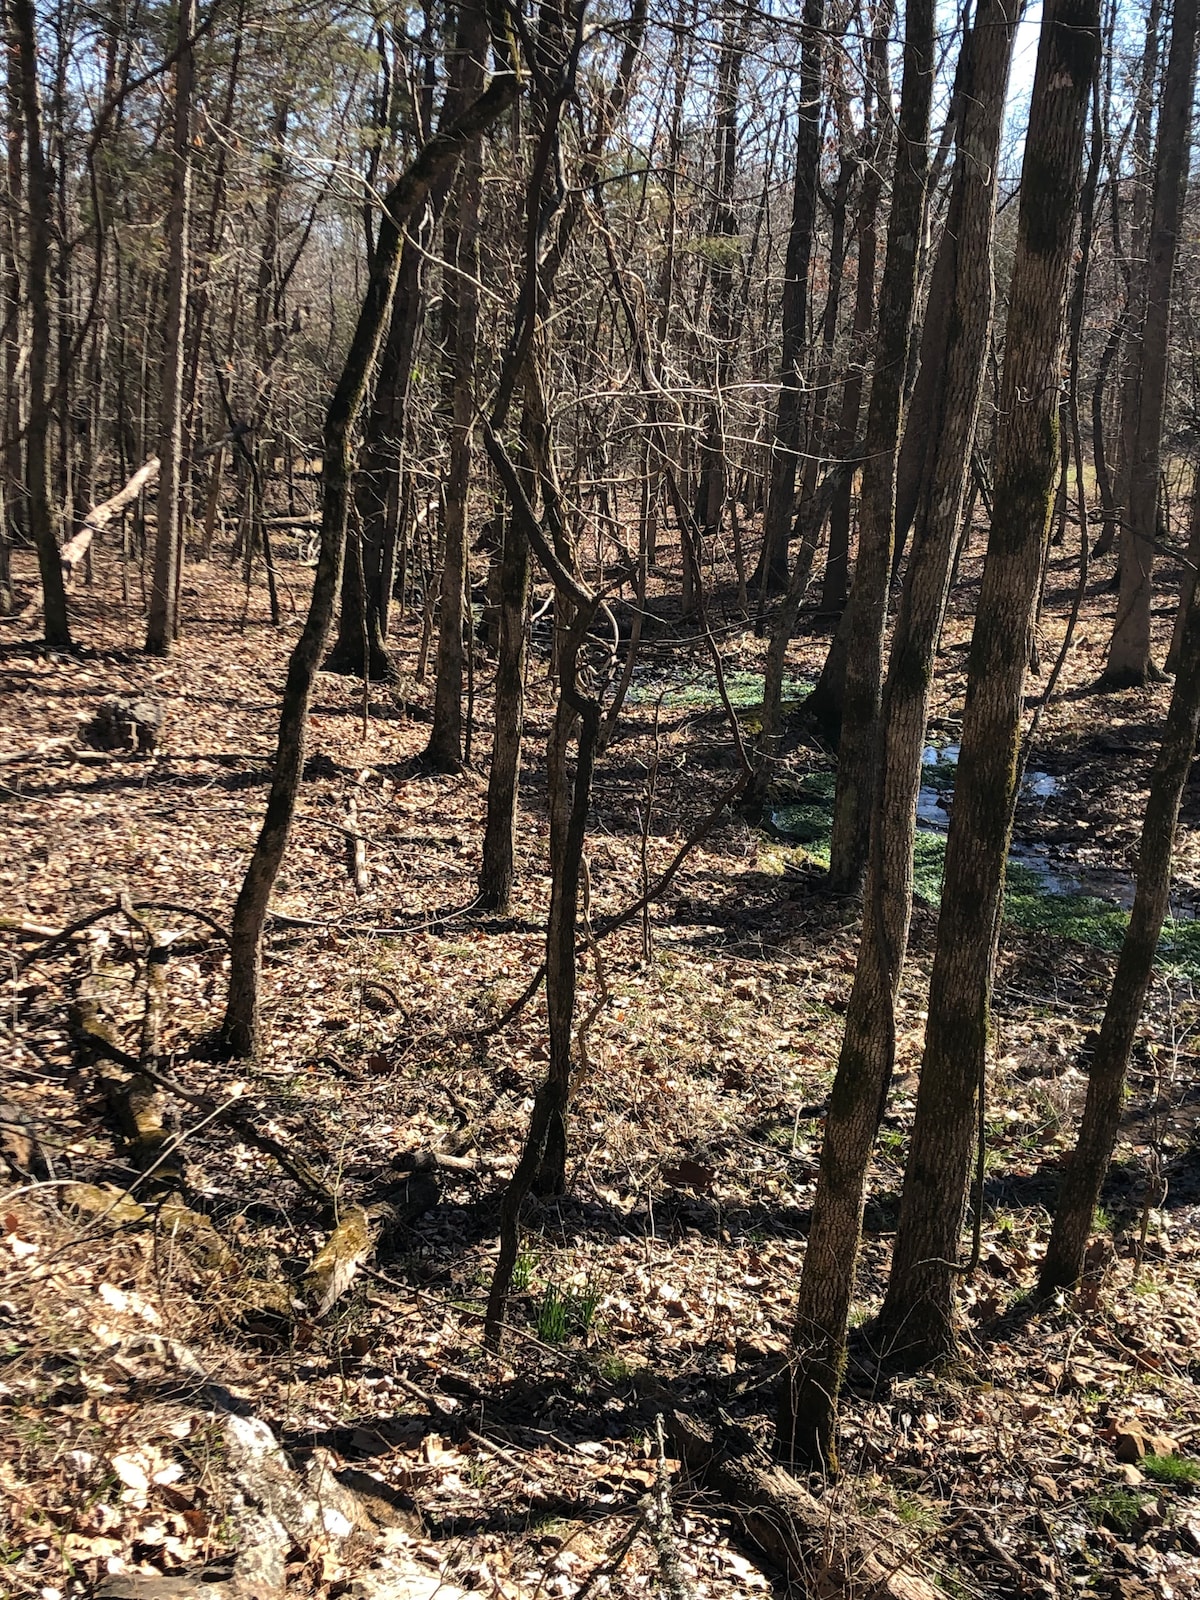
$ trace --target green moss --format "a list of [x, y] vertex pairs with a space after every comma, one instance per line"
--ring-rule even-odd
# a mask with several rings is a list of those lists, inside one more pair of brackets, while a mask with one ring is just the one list
[[[710, 710], [720, 708], [722, 703], [714, 674], [710, 672], [680, 677], [675, 680], [646, 681], [632, 685], [627, 696], [629, 704], [654, 704], [661, 699], [663, 710]], [[737, 712], [745, 714], [741, 720], [752, 719], [756, 712], [760, 718], [764, 695], [764, 680], [761, 673], [737, 670], [724, 673], [725, 687], [730, 703]], [[785, 710], [795, 710], [813, 685], [807, 680], [789, 677], [784, 679], [782, 690]]]
[[[1128, 913], [1100, 898], [1083, 894], [1057, 894], [1048, 892], [1035, 872], [1011, 862], [1007, 872], [1006, 921], [1023, 931], [1081, 944], [1114, 954], [1119, 951], [1130, 919]], [[1169, 919], [1164, 923], [1157, 953], [1161, 966], [1189, 977], [1200, 976], [1200, 922]]]
[[828, 843], [831, 825], [831, 814], [828, 808], [820, 804], [791, 803], [776, 807], [770, 813], [772, 826], [786, 837], [806, 844], [820, 842]]
[[918, 831], [914, 845], [914, 870], [913, 889], [914, 897], [931, 906], [937, 906], [940, 902], [945, 859], [946, 838], [940, 834]]

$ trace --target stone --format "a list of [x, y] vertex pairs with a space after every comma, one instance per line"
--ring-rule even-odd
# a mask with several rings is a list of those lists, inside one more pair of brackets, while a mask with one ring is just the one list
[[164, 709], [160, 702], [148, 696], [113, 696], [104, 698], [87, 729], [90, 741], [100, 749], [151, 752], [157, 748], [164, 723]]

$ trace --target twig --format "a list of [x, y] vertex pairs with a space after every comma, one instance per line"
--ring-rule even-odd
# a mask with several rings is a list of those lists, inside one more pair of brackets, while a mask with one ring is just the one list
[[658, 1567], [662, 1589], [668, 1600], [694, 1600], [694, 1591], [684, 1575], [680, 1561], [670, 1496], [670, 1473], [667, 1466], [663, 1414], [659, 1412], [655, 1422], [658, 1453], [656, 1483], [648, 1513], [649, 1530], [657, 1551]]
[[313, 929], [334, 929], [350, 934], [365, 937], [397, 937], [438, 928], [444, 924], [455, 921], [469, 915], [479, 907], [479, 896], [466, 905], [407, 925], [389, 926], [364, 925], [338, 919], [297, 917], [270, 909], [267, 914], [268, 919], [284, 928]]
[[613, 1553], [595, 1568], [575, 1594], [574, 1600], [586, 1600], [600, 1580], [614, 1577], [647, 1522], [647, 1506], [642, 1505], [632, 1525]]
[[[602, 939], [639, 916], [670, 886], [687, 856], [699, 845], [750, 781], [752, 774], [742, 771], [720, 796], [710, 811], [682, 843], [667, 867], [651, 887], [624, 909], [599, 920], [594, 931], [594, 939]], [[535, 996], [545, 976], [546, 966], [542, 961], [522, 992], [499, 1017], [470, 1035], [473, 1040], [480, 1041], [501, 1032]]]

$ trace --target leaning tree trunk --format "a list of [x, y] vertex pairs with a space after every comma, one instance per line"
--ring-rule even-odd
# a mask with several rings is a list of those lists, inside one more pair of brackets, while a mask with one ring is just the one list
[[918, 505], [911, 559], [895, 632], [883, 701], [880, 774], [876, 790], [861, 942], [829, 1113], [795, 1326], [796, 1357], [780, 1388], [779, 1440], [785, 1457], [836, 1468], [834, 1427], [860, 1233], [867, 1166], [894, 1066], [895, 1005], [911, 915], [916, 808], [936, 648], [943, 618], [957, 533], [961, 522], [985, 369], [993, 299], [994, 172], [999, 150], [1017, 0], [983, 0], [965, 48], [970, 54], [959, 155], [945, 237], [955, 242], [946, 270], [948, 329], [941, 379], [929, 401], [931, 432], [924, 493]]
[[879, 311], [879, 333], [869, 409], [859, 517], [858, 551], [850, 603], [843, 684], [819, 683], [812, 696], [818, 710], [822, 696], [832, 694], [838, 704], [840, 730], [829, 878], [834, 891], [854, 891], [860, 886], [866, 862], [882, 681], [884, 640], [894, 538], [895, 480], [904, 384], [912, 325], [928, 166], [928, 136], [934, 65], [932, 0], [908, 0], [905, 23], [904, 72], [891, 210]]
[[1145, 323], [1142, 336], [1136, 430], [1129, 468], [1129, 530], [1122, 547], [1121, 578], [1116, 620], [1100, 688], [1115, 689], [1143, 685], [1158, 674], [1151, 657], [1151, 602], [1164, 410], [1167, 388], [1173, 277], [1187, 188], [1192, 103], [1196, 69], [1198, 7], [1195, 0], [1176, 0], [1158, 127], [1156, 175], [1146, 277]]
[[50, 257], [53, 196], [51, 178], [43, 145], [38, 78], [36, 19], [32, 0], [11, 0], [10, 15], [20, 79], [21, 109], [24, 123], [27, 184], [29, 250], [27, 272], [27, 292], [30, 310], [30, 338], [28, 368], [28, 419], [26, 433], [26, 503], [29, 531], [36, 547], [43, 593], [45, 644], [53, 649], [72, 647], [51, 486], [49, 449], [51, 392], [49, 368], [51, 339], [50, 286]]
[[[362, 464], [356, 490], [356, 504], [360, 519], [363, 560], [345, 564], [337, 635], [325, 669], [384, 681], [396, 675], [387, 644], [399, 531], [397, 484], [402, 474], [406, 438], [409, 390], [425, 304], [424, 267], [430, 241], [449, 192], [451, 173], [444, 170], [430, 186], [421, 209], [413, 212], [405, 238], [388, 331], [380, 357], [380, 374], [367, 422]], [[441, 129], [452, 128], [482, 81], [477, 62], [483, 53], [480, 10], [472, 4], [460, 9], [440, 123]]]
[[[1200, 723], [1200, 605], [1194, 584], [1184, 618], [1174, 686], [1143, 824], [1136, 879], [1135, 898], [1098, 1039], [1087, 1066], [1088, 1091], [1079, 1132], [1059, 1193], [1049, 1243], [1039, 1276], [1039, 1293], [1048, 1294], [1076, 1283], [1083, 1272], [1088, 1237], [1118, 1133], [1127, 1072], [1169, 900], [1173, 849], [1182, 795], [1194, 755]], [[1200, 482], [1193, 497], [1193, 508], [1200, 508]]]
[[287, 842], [302, 777], [312, 685], [329, 635], [344, 558], [351, 488], [352, 436], [374, 365], [394, 292], [406, 222], [427, 197], [431, 184], [460, 158], [464, 150], [516, 100], [517, 82], [514, 72], [497, 73], [488, 88], [450, 128], [440, 131], [422, 147], [385, 199], [362, 307], [339, 382], [328, 407], [324, 429], [322, 518], [319, 555], [307, 619], [290, 661], [282, 705], [276, 759], [265, 819], [235, 907], [231, 932], [231, 974], [222, 1038], [231, 1054], [252, 1055], [258, 1044], [262, 937], [271, 893]]
[[402, 473], [407, 406], [413, 362], [425, 299], [423, 281], [424, 251], [431, 219], [415, 219], [406, 235], [389, 326], [380, 357], [381, 370], [366, 429], [361, 470], [356, 475], [356, 501], [364, 558], [344, 565], [337, 633], [325, 670], [384, 680], [394, 677], [395, 669], [387, 645], [396, 537], [394, 517], [397, 498], [393, 490]]
[[1009, 301], [992, 522], [972, 643], [954, 807], [949, 833], [922, 1071], [884, 1319], [909, 1360], [929, 1359], [955, 1349], [953, 1311], [956, 1260], [986, 1058], [992, 973], [1017, 776], [1024, 685], [1058, 458], [1057, 432], [1067, 288], [1075, 233], [1088, 96], [1098, 56], [1099, 0], [1050, 0], [1044, 12], [1025, 149], [1017, 239]]
[[162, 374], [157, 527], [145, 651], [166, 656], [178, 635], [178, 580], [182, 538], [183, 399], [192, 164], [191, 139], [194, 62], [193, 37], [196, 25], [196, 0], [183, 0], [179, 10], [172, 143], [172, 193], [168, 227], [166, 331]]

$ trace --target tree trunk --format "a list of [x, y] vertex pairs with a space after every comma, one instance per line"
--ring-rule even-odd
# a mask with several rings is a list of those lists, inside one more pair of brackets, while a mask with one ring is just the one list
[[518, 84], [513, 71], [496, 74], [486, 91], [450, 126], [426, 142], [386, 197], [362, 306], [342, 373], [327, 412], [324, 431], [322, 523], [318, 561], [307, 620], [290, 660], [283, 700], [275, 766], [265, 819], [237, 901], [232, 922], [230, 983], [222, 1034], [230, 1053], [246, 1057], [258, 1048], [262, 937], [271, 892], [286, 847], [302, 777], [312, 685], [330, 631], [344, 557], [351, 488], [352, 435], [377, 356], [395, 287], [406, 224], [415, 211], [425, 204], [430, 187], [516, 98]]
[[[840, 689], [840, 730], [829, 878], [833, 890], [851, 893], [859, 888], [866, 863], [883, 666], [883, 652], [894, 537], [895, 477], [928, 169], [928, 137], [934, 61], [932, 0], [909, 0], [905, 21], [904, 73], [886, 257], [880, 296], [875, 374], [872, 384], [859, 515], [858, 553], [851, 597], [844, 682]], [[821, 683], [813, 693], [819, 705]]]
[[[444, 550], [433, 723], [425, 759], [439, 771], [459, 771], [464, 757], [462, 703], [465, 666], [464, 626], [471, 627], [467, 518], [475, 405], [474, 392], [479, 300], [475, 282], [479, 269], [478, 232], [482, 187], [482, 160], [478, 151], [472, 151], [461, 165], [444, 232], [443, 337], [447, 410], [449, 414], [449, 461], [445, 483]], [[478, 11], [478, 38], [467, 60], [473, 64], [486, 40], [486, 21]], [[482, 82], [482, 66], [472, 68], [477, 81], [466, 84], [475, 93]]]
[[1173, 276], [1187, 187], [1192, 103], [1196, 70], [1197, 0], [1176, 0], [1158, 127], [1156, 174], [1145, 286], [1146, 298], [1133, 452], [1129, 467], [1129, 536], [1122, 546], [1121, 579], [1116, 621], [1100, 686], [1104, 690], [1140, 686], [1159, 675], [1151, 659], [1151, 602], [1164, 410], [1167, 390]]
[[[22, 444], [21, 398], [19, 377], [21, 361], [21, 221], [24, 185], [22, 147], [24, 133], [20, 73], [21, 51], [9, 48], [5, 87], [6, 133], [5, 165], [6, 187], [0, 258], [4, 318], [3, 369], [5, 383], [3, 465], [5, 531], [21, 539], [28, 534], [27, 493]], [[4, 30], [5, 39], [10, 37], [11, 21], [6, 8]]]
[[[356, 500], [362, 530], [363, 560], [361, 577], [356, 563], [345, 564], [337, 637], [325, 669], [383, 680], [396, 675], [387, 645], [399, 537], [398, 514], [402, 498], [395, 491], [403, 471], [409, 390], [425, 304], [424, 269], [429, 243], [447, 198], [451, 177], [446, 171], [430, 186], [424, 207], [410, 218], [386, 341], [380, 358], [380, 374], [368, 420]], [[442, 128], [450, 127], [471, 98], [471, 86], [480, 82], [480, 10], [474, 5], [463, 5], [459, 15], [441, 119]]]
[[956, 1258], [986, 1059], [992, 973], [1017, 775], [1023, 691], [1058, 457], [1057, 432], [1066, 299], [1080, 188], [1083, 135], [1099, 40], [1099, 0], [1050, 0], [1044, 12], [1025, 148], [1017, 238], [1009, 303], [991, 528], [971, 651], [954, 809], [950, 826], [920, 1087], [883, 1322], [896, 1341], [892, 1353], [916, 1362], [954, 1350], [953, 1299]]
[[[1146, 307], [1147, 233], [1154, 176], [1152, 162], [1155, 83], [1158, 68], [1163, 0], [1150, 0], [1134, 105], [1131, 158], [1133, 179], [1127, 250], [1122, 264], [1126, 292], [1123, 318], [1124, 348], [1117, 436], [1115, 516], [1105, 527], [1095, 554], [1109, 554], [1114, 541], [1122, 551], [1127, 538], [1130, 513], [1130, 477], [1135, 449], [1142, 345]], [[1114, 253], [1121, 259], [1117, 243], [1121, 204], [1121, 183], [1115, 181], [1113, 196]]]
[[963, 48], [970, 53], [957, 165], [945, 237], [954, 241], [946, 274], [949, 329], [939, 381], [929, 399], [931, 432], [924, 489], [917, 510], [912, 552], [893, 643], [883, 702], [879, 784], [876, 790], [862, 934], [845, 1031], [826, 1124], [820, 1174], [802, 1280], [795, 1332], [796, 1360], [780, 1388], [780, 1445], [787, 1458], [836, 1465], [833, 1433], [869, 1158], [895, 1063], [895, 1001], [909, 932], [916, 811], [935, 654], [945, 608], [953, 553], [962, 515], [984, 376], [993, 299], [992, 253], [995, 209], [995, 174], [1018, 6], [1015, 0], [981, 0], [973, 31]]
[[802, 364], [806, 351], [809, 270], [812, 256], [820, 156], [821, 86], [825, 0], [805, 0], [801, 24], [800, 103], [797, 124], [792, 218], [787, 244], [782, 295], [781, 360], [780, 390], [770, 450], [769, 482], [760, 570], [755, 580], [777, 590], [789, 581], [788, 541], [791, 532], [802, 421]]
[[[1087, 1067], [1088, 1087], [1081, 1127], [1059, 1192], [1049, 1244], [1039, 1275], [1039, 1292], [1047, 1295], [1080, 1279], [1095, 1210], [1117, 1139], [1126, 1078], [1169, 899], [1173, 850], [1182, 795], [1194, 755], [1200, 723], [1200, 606], [1194, 584], [1185, 611], [1176, 677], [1142, 829], [1134, 903], [1097, 1042]], [[1200, 483], [1193, 495], [1193, 524], [1200, 522]]]
[[514, 879], [516, 818], [524, 707], [524, 680], [531, 559], [527, 534], [509, 517], [505, 519], [500, 574], [498, 659], [494, 687], [494, 732], [478, 898], [481, 909], [508, 913]]
[[178, 574], [182, 556], [183, 466], [183, 395], [188, 292], [191, 195], [191, 134], [194, 63], [193, 37], [196, 25], [196, 0], [181, 0], [178, 16], [172, 144], [172, 196], [168, 224], [166, 327], [161, 392], [158, 505], [157, 529], [145, 651], [159, 655], [167, 655], [178, 634]]
[[740, 80], [753, 9], [731, 6], [725, 11], [718, 65], [716, 145], [713, 186], [715, 197], [710, 232], [708, 343], [711, 353], [702, 381], [709, 398], [700, 444], [700, 464], [693, 535], [681, 527], [683, 567], [682, 612], [685, 619], [693, 616], [699, 606], [704, 554], [713, 547], [720, 534], [728, 491], [728, 466], [725, 435], [725, 387], [734, 344], [734, 294], [741, 247], [735, 197], [739, 116], [738, 97]]
[[27, 282], [31, 332], [28, 371], [28, 415], [26, 445], [26, 502], [29, 530], [36, 547], [43, 594], [45, 644], [51, 648], [72, 648], [51, 486], [49, 449], [51, 389], [49, 367], [51, 339], [50, 288], [50, 257], [53, 193], [43, 142], [39, 94], [36, 18], [32, 0], [10, 0], [10, 16], [19, 71], [26, 158], [29, 248]]
[[[883, 191], [883, 179], [893, 138], [887, 46], [892, 10], [890, 2], [877, 10], [871, 50], [871, 71], [863, 92], [874, 103], [876, 135], [866, 157], [856, 222], [857, 270], [849, 369], [843, 386], [840, 416], [833, 447], [836, 458], [846, 460], [856, 450], [870, 337], [874, 319], [878, 241], [878, 214]], [[820, 609], [831, 616], [842, 617], [848, 593], [853, 474], [846, 474], [831, 507], [826, 572]]]

